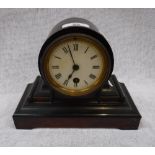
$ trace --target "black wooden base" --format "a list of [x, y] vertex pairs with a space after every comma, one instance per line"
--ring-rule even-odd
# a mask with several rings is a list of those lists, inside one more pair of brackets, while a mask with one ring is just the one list
[[40, 76], [37, 77], [34, 83], [28, 85], [25, 91], [13, 116], [13, 118], [16, 128], [21, 129], [44, 128], [108, 128], [131, 129], [136, 129], [138, 128], [141, 117], [128, 92], [124, 84], [123, 83], [119, 83], [113, 74], [110, 79], [111, 87], [107, 88], [103, 88], [101, 92], [97, 98], [91, 99], [75, 99], [77, 100], [69, 99], [65, 99], [61, 100], [59, 99], [55, 99], [53, 91], [48, 88], [44, 83]]

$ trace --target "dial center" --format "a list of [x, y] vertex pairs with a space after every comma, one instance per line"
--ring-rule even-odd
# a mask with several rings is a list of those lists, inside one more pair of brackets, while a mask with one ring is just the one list
[[79, 71], [79, 65], [75, 64], [74, 66], [73, 64], [73, 70], [77, 71], [78, 69]]

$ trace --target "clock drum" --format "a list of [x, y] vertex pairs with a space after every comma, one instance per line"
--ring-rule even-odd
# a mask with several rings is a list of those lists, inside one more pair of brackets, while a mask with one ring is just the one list
[[40, 51], [39, 58], [39, 69], [42, 77], [49, 87], [54, 90], [57, 94], [61, 94], [61, 96], [80, 97], [84, 96], [87, 97], [96, 95], [101, 89], [105, 85], [107, 85], [109, 77], [110, 77], [113, 70], [113, 66], [114, 62], [112, 49], [106, 40], [103, 35], [100, 34], [95, 26], [90, 22], [86, 20], [78, 18], [71, 18], [61, 22], [54, 27], [48, 38], [43, 45]]

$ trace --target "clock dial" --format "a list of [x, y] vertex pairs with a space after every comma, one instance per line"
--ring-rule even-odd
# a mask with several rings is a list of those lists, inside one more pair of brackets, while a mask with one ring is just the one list
[[104, 78], [106, 78], [107, 66], [107, 59], [106, 48], [103, 47], [98, 43], [91, 39], [87, 37], [81, 36], [73, 36], [71, 37], [66, 37], [57, 41], [50, 46], [47, 50], [47, 54], [45, 56], [44, 66], [45, 70], [45, 74], [50, 84], [56, 88], [59, 91], [64, 94], [72, 95], [75, 96], [79, 96], [84, 95], [90, 93], [95, 89], [101, 85]]

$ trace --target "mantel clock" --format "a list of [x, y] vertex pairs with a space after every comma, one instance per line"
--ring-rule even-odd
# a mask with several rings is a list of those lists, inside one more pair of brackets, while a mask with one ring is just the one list
[[137, 129], [141, 118], [141, 116], [138, 111], [131, 98], [127, 89], [123, 83], [118, 82], [116, 76], [112, 74], [114, 66], [114, 58], [112, 49], [105, 37], [100, 33], [94, 24], [87, 20], [79, 18], [70, 18], [62, 21], [53, 28], [40, 50], [38, 58], [38, 66], [40, 74], [33, 83], [29, 84], [28, 85], [14, 114], [13, 117], [16, 128], [27, 128], [27, 129], [43, 127], [60, 127], [67, 128], [65, 127], [92, 128], [108, 128], [131, 129]]

